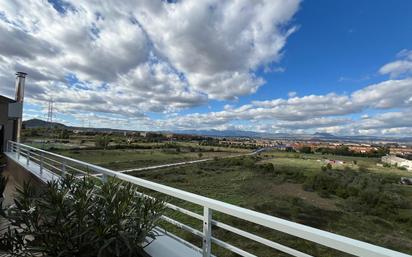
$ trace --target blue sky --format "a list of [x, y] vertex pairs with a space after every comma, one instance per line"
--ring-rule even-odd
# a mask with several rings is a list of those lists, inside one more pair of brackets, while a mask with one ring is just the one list
[[13, 74], [17, 69], [28, 72], [25, 112], [25, 118], [45, 118], [48, 100], [54, 98], [55, 120], [69, 124], [142, 130], [206, 129], [234, 129], [273, 132], [307, 133], [324, 132], [340, 134], [404, 136], [412, 133], [412, 1], [340, 1], [314, 0], [244, 1], [179, 1], [172, 3], [161, 1], [123, 1], [121, 5], [113, 1], [72, 1], [31, 1], [26, 4], [7, 1], [0, 2], [0, 76], [4, 82], [0, 87], [0, 94], [13, 96]]
[[393, 60], [395, 56], [400, 50], [411, 48], [412, 40], [412, 1], [330, 1], [326, 0], [314, 1], [302, 1], [300, 8], [294, 18], [294, 22], [299, 25], [299, 30], [290, 37], [284, 49], [285, 54], [279, 65], [285, 68], [285, 72], [276, 74], [262, 74], [270, 85], [284, 85], [274, 90], [269, 86], [261, 88], [257, 94], [253, 96], [262, 99], [268, 99], [272, 97], [287, 97], [287, 92], [296, 91], [301, 95], [314, 94], [324, 94], [332, 91], [339, 93], [351, 92], [361, 88], [370, 83], [376, 83], [388, 77], [379, 75], [378, 71], [381, 66]]

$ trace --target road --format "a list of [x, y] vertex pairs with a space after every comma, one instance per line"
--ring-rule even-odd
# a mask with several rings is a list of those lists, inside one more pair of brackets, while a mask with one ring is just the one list
[[[207, 159], [195, 160], [182, 162], [165, 164], [152, 166], [146, 167], [136, 168], [123, 170], [117, 172], [126, 173], [137, 171], [143, 171], [156, 169], [172, 167], [185, 165], [189, 164], [200, 163], [209, 161], [213, 160], [213, 158], [209, 158]], [[232, 158], [244, 156], [249, 156], [257, 154], [263, 151], [264, 151], [264, 147], [263, 149], [259, 149], [253, 152], [245, 154], [234, 155], [230, 156], [226, 156], [220, 159]]]

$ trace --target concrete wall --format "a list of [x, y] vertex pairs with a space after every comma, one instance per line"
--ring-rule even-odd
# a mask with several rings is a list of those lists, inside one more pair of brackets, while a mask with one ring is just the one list
[[7, 157], [7, 165], [3, 172], [3, 175], [9, 178], [9, 181], [6, 188], [5, 193], [5, 200], [4, 202], [5, 206], [13, 203], [13, 199], [16, 192], [16, 186], [22, 186], [26, 182], [30, 181], [35, 188], [44, 186], [44, 183], [39, 180], [33, 175], [22, 167]]
[[6, 146], [8, 140], [16, 140], [16, 131], [15, 133], [16, 120], [8, 120], [7, 124], [5, 128], [4, 141], [4, 146]]

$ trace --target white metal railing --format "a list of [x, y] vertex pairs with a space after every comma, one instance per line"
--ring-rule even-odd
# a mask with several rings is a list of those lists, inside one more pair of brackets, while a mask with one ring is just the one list
[[200, 231], [169, 217], [163, 216], [163, 220], [197, 236], [201, 238], [203, 246], [201, 252], [204, 257], [208, 257], [212, 256], [211, 249], [211, 245], [215, 244], [241, 256], [250, 257], [256, 257], [256, 256], [239, 248], [212, 236], [212, 225], [285, 253], [293, 256], [306, 257], [311, 256], [302, 252], [269, 240], [243, 230], [213, 219], [213, 211], [217, 211], [231, 216], [303, 239], [356, 256], [375, 257], [412, 257], [406, 254], [353, 239], [285, 220], [237, 206], [153, 182], [74, 159], [15, 142], [9, 141], [7, 147], [7, 152], [15, 153], [15, 157], [18, 161], [22, 155], [26, 158], [26, 165], [30, 166], [33, 162], [40, 167], [41, 172], [45, 169], [63, 177], [68, 172], [81, 175], [94, 175], [100, 177], [104, 182], [109, 176], [114, 177], [154, 191], [156, 191], [203, 207], [203, 215], [188, 210], [166, 202], [166, 206], [171, 209], [199, 220], [203, 222], [203, 231]]

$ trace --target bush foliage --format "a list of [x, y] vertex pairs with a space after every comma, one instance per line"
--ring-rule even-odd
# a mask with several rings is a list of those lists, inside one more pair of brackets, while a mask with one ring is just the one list
[[397, 214], [399, 209], [408, 208], [407, 204], [408, 202], [402, 194], [400, 190], [394, 185], [399, 179], [394, 177], [364, 172], [359, 172], [348, 170], [343, 171], [333, 170], [327, 170], [319, 173], [314, 176], [307, 179], [304, 186], [306, 190], [317, 191], [321, 196], [328, 197], [332, 195], [345, 199], [345, 208], [351, 211], [356, 211], [378, 216], [387, 217], [391, 214]]
[[157, 235], [153, 230], [164, 210], [163, 201], [136, 195], [136, 186], [115, 180], [111, 180], [104, 184], [91, 178], [78, 179], [67, 177], [58, 182], [51, 182], [42, 190], [35, 190], [30, 184], [26, 184], [19, 190], [14, 204], [0, 214], [9, 221], [11, 225], [4, 231], [0, 232], [5, 234], [0, 240], [0, 250], [7, 252], [12, 256], [59, 256], [63, 257], [76, 256], [84, 257], [95, 256], [103, 257], [114, 256], [143, 256], [143, 247], [148, 243], [147, 239], [154, 239]]

